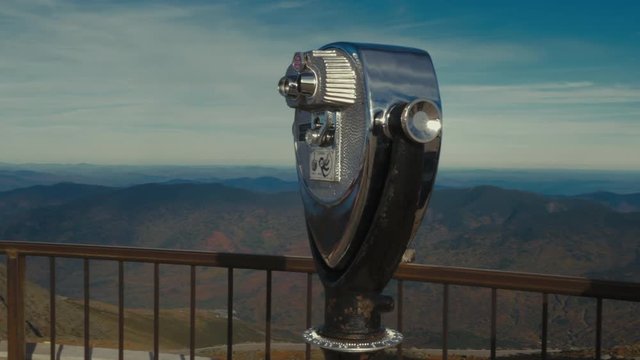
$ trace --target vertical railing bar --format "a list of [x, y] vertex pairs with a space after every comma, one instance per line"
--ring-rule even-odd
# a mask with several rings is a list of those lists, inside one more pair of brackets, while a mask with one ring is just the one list
[[196, 299], [196, 268], [193, 264], [190, 267], [190, 345], [189, 343], [190, 351], [190, 360], [195, 360], [195, 321]]
[[548, 294], [543, 292], [542, 320], [542, 328], [541, 351], [541, 356], [542, 360], [546, 360], [547, 356], [547, 347], [548, 325]]
[[[401, 334], [403, 330], [403, 280], [399, 279], [397, 281], [397, 329]], [[402, 342], [397, 346], [397, 350], [396, 354], [398, 359], [403, 359], [403, 353]]]
[[496, 310], [497, 306], [497, 289], [492, 287], [491, 300], [491, 352], [490, 359], [495, 360], [496, 358], [496, 343], [497, 321], [497, 314]]
[[448, 310], [449, 304], [449, 284], [445, 283], [443, 286], [443, 296], [442, 319], [442, 360], [448, 360], [448, 318], [449, 308]]
[[159, 360], [159, 263], [154, 261], [154, 273], [153, 277], [154, 285], [154, 302], [153, 325], [153, 360]]
[[7, 304], [7, 351], [8, 359], [22, 360], [25, 358], [24, 313], [24, 299], [25, 257], [15, 251], [7, 251], [6, 263], [7, 269], [7, 295], [8, 299]]
[[[312, 273], [307, 273], [306, 300], [306, 329], [311, 328], [312, 318]], [[309, 343], [305, 343], [305, 360], [311, 360], [311, 347]]]
[[595, 356], [596, 360], [600, 360], [601, 358], [602, 335], [602, 298], [598, 296], [597, 300], [596, 323], [596, 341], [595, 348], [596, 352]]
[[49, 258], [49, 288], [50, 322], [49, 326], [50, 336], [50, 360], [55, 360], [56, 352], [56, 302], [55, 298], [56, 290], [56, 261], [55, 257], [51, 256]]
[[124, 360], [124, 355], [123, 353], [124, 349], [124, 264], [122, 260], [119, 260], [118, 263], [118, 360]]
[[267, 269], [266, 280], [266, 300], [265, 333], [265, 360], [271, 360], [271, 318], [272, 296], [272, 271]]
[[85, 360], [89, 360], [91, 358], [90, 337], [90, 264], [88, 258], [83, 258], [83, 279], [84, 301], [84, 354]]
[[227, 291], [228, 295], [227, 302], [227, 359], [232, 360], [233, 350], [233, 290], [233, 268], [229, 267], [228, 270], [228, 287]]

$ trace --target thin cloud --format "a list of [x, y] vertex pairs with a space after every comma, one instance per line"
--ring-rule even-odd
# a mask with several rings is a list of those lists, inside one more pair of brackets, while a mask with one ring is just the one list
[[640, 87], [634, 87], [626, 85], [607, 85], [597, 84], [587, 81], [574, 82], [539, 83], [510, 85], [482, 85], [478, 84], [466, 85], [453, 85], [443, 86], [443, 91], [457, 97], [466, 97], [476, 102], [483, 101], [495, 104], [593, 104], [640, 103]]
[[551, 117], [542, 117], [533, 112], [516, 118], [500, 114], [488, 115], [469, 114], [445, 117], [444, 128], [445, 138], [443, 146], [441, 163], [450, 166], [473, 167], [481, 166], [505, 168], [509, 167], [580, 168], [593, 168], [594, 162], [601, 169], [640, 169], [640, 157], [628, 156], [637, 152], [637, 140], [640, 135], [640, 127], [633, 123], [618, 124], [612, 127], [609, 121], [578, 122], [568, 119], [562, 120]]
[[291, 9], [300, 8], [305, 6], [309, 6], [312, 2], [313, 1], [295, 1], [291, 0], [293, 1], [277, 1], [273, 2], [266, 7], [266, 9], [270, 10], [274, 10]]
[[[594, 142], [616, 155], [616, 140], [628, 152], [636, 146], [627, 134], [638, 134], [638, 128], [632, 120], [637, 118], [640, 90], [632, 84], [606, 84], [583, 73], [582, 81], [566, 80], [561, 72], [549, 82], [526, 77], [528, 70], [550, 65], [553, 54], [543, 45], [501, 37], [484, 38], [481, 32], [470, 38], [455, 26], [457, 20], [432, 17], [419, 22], [397, 18], [384, 24], [372, 23], [366, 13], [356, 18], [340, 4], [302, 16], [308, 4], [304, 1], [284, 1], [262, 6], [243, 3], [192, 4], [188, 3], [83, 3], [58, 0], [4, 2], [0, 9], [0, 72], [0, 161], [27, 161], [129, 163], [212, 163], [221, 162], [294, 164], [290, 130], [293, 115], [274, 88], [290, 60], [293, 51], [311, 49], [330, 42], [341, 40], [396, 44], [427, 49], [433, 57], [441, 82], [445, 116], [444, 158], [451, 164], [493, 164], [515, 162], [520, 155], [525, 164], [533, 160], [523, 157], [544, 138], [572, 146], [565, 156], [542, 151], [536, 161], [562, 159], [569, 164], [574, 153], [587, 153]], [[507, 67], [525, 75], [513, 80], [502, 74]], [[501, 143], [509, 143], [519, 151], [502, 151]], [[592, 163], [607, 165], [601, 158]], [[597, 119], [608, 119], [605, 125]], [[563, 150], [554, 144], [555, 152]]]

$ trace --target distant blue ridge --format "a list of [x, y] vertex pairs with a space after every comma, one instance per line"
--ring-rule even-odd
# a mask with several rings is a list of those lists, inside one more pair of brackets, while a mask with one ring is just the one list
[[[295, 169], [291, 167], [225, 166], [122, 166], [39, 164], [18, 165], [0, 164], [0, 192], [37, 185], [50, 185], [63, 182], [68, 182], [116, 187], [123, 187], [147, 183], [165, 183], [169, 184], [190, 183], [219, 183], [252, 191], [267, 192], [297, 191], [298, 187]], [[549, 195], [562, 195], [569, 196], [602, 192], [621, 194], [640, 193], [640, 171], [568, 170], [487, 169], [450, 169], [444, 168], [439, 171], [436, 183], [436, 188], [468, 188], [483, 185], [488, 185]]]

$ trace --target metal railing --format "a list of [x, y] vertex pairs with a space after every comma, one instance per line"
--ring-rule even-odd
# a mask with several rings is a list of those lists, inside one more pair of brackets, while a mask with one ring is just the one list
[[[312, 275], [315, 271], [312, 258], [304, 257], [217, 253], [199, 251], [169, 250], [123, 247], [17, 242], [0, 241], [0, 253], [6, 254], [7, 280], [7, 321], [8, 359], [22, 360], [25, 356], [25, 288], [26, 256], [49, 257], [50, 359], [56, 359], [56, 307], [55, 303], [56, 283], [56, 258], [75, 258], [83, 260], [84, 331], [84, 355], [86, 360], [91, 358], [90, 335], [90, 260], [110, 260], [118, 263], [118, 359], [124, 358], [124, 262], [153, 263], [153, 359], [158, 360], [159, 354], [159, 266], [167, 264], [190, 266], [189, 356], [191, 360], [195, 359], [196, 266], [227, 268], [227, 359], [233, 359], [233, 303], [234, 269], [246, 269], [264, 271], [266, 275], [265, 348], [265, 359], [271, 359], [271, 319], [272, 271], [303, 273], [307, 274], [306, 295], [306, 326], [311, 327], [312, 305]], [[497, 290], [510, 290], [540, 293], [542, 310], [541, 353], [542, 359], [547, 358], [548, 318], [548, 294], [589, 297], [597, 299], [595, 349], [596, 359], [601, 359], [602, 329], [602, 299], [622, 300], [640, 302], [640, 283], [605, 281], [574, 277], [414, 264], [401, 264], [394, 276], [397, 281], [397, 329], [403, 331], [403, 298], [405, 281], [443, 284], [442, 331], [442, 350], [443, 360], [448, 358], [448, 343], [449, 285], [491, 288], [491, 359], [496, 359], [496, 348]], [[305, 358], [310, 359], [312, 350], [306, 345]], [[398, 358], [402, 358], [402, 347], [398, 347]]]

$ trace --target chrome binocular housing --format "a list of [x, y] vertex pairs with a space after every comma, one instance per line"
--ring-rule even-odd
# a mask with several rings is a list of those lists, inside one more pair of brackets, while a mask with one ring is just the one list
[[394, 345], [403, 339], [400, 334], [380, 325], [380, 312], [393, 310], [393, 300], [380, 294], [394, 273], [408, 244], [415, 234], [425, 213], [436, 175], [442, 138], [442, 108], [438, 85], [431, 58], [425, 51], [402, 47], [341, 42], [327, 45], [317, 50], [295, 53], [292, 61], [278, 84], [278, 90], [295, 113], [292, 128], [297, 169], [311, 249], [321, 279], [326, 290], [325, 325], [305, 332], [308, 341], [331, 351], [363, 353]]

